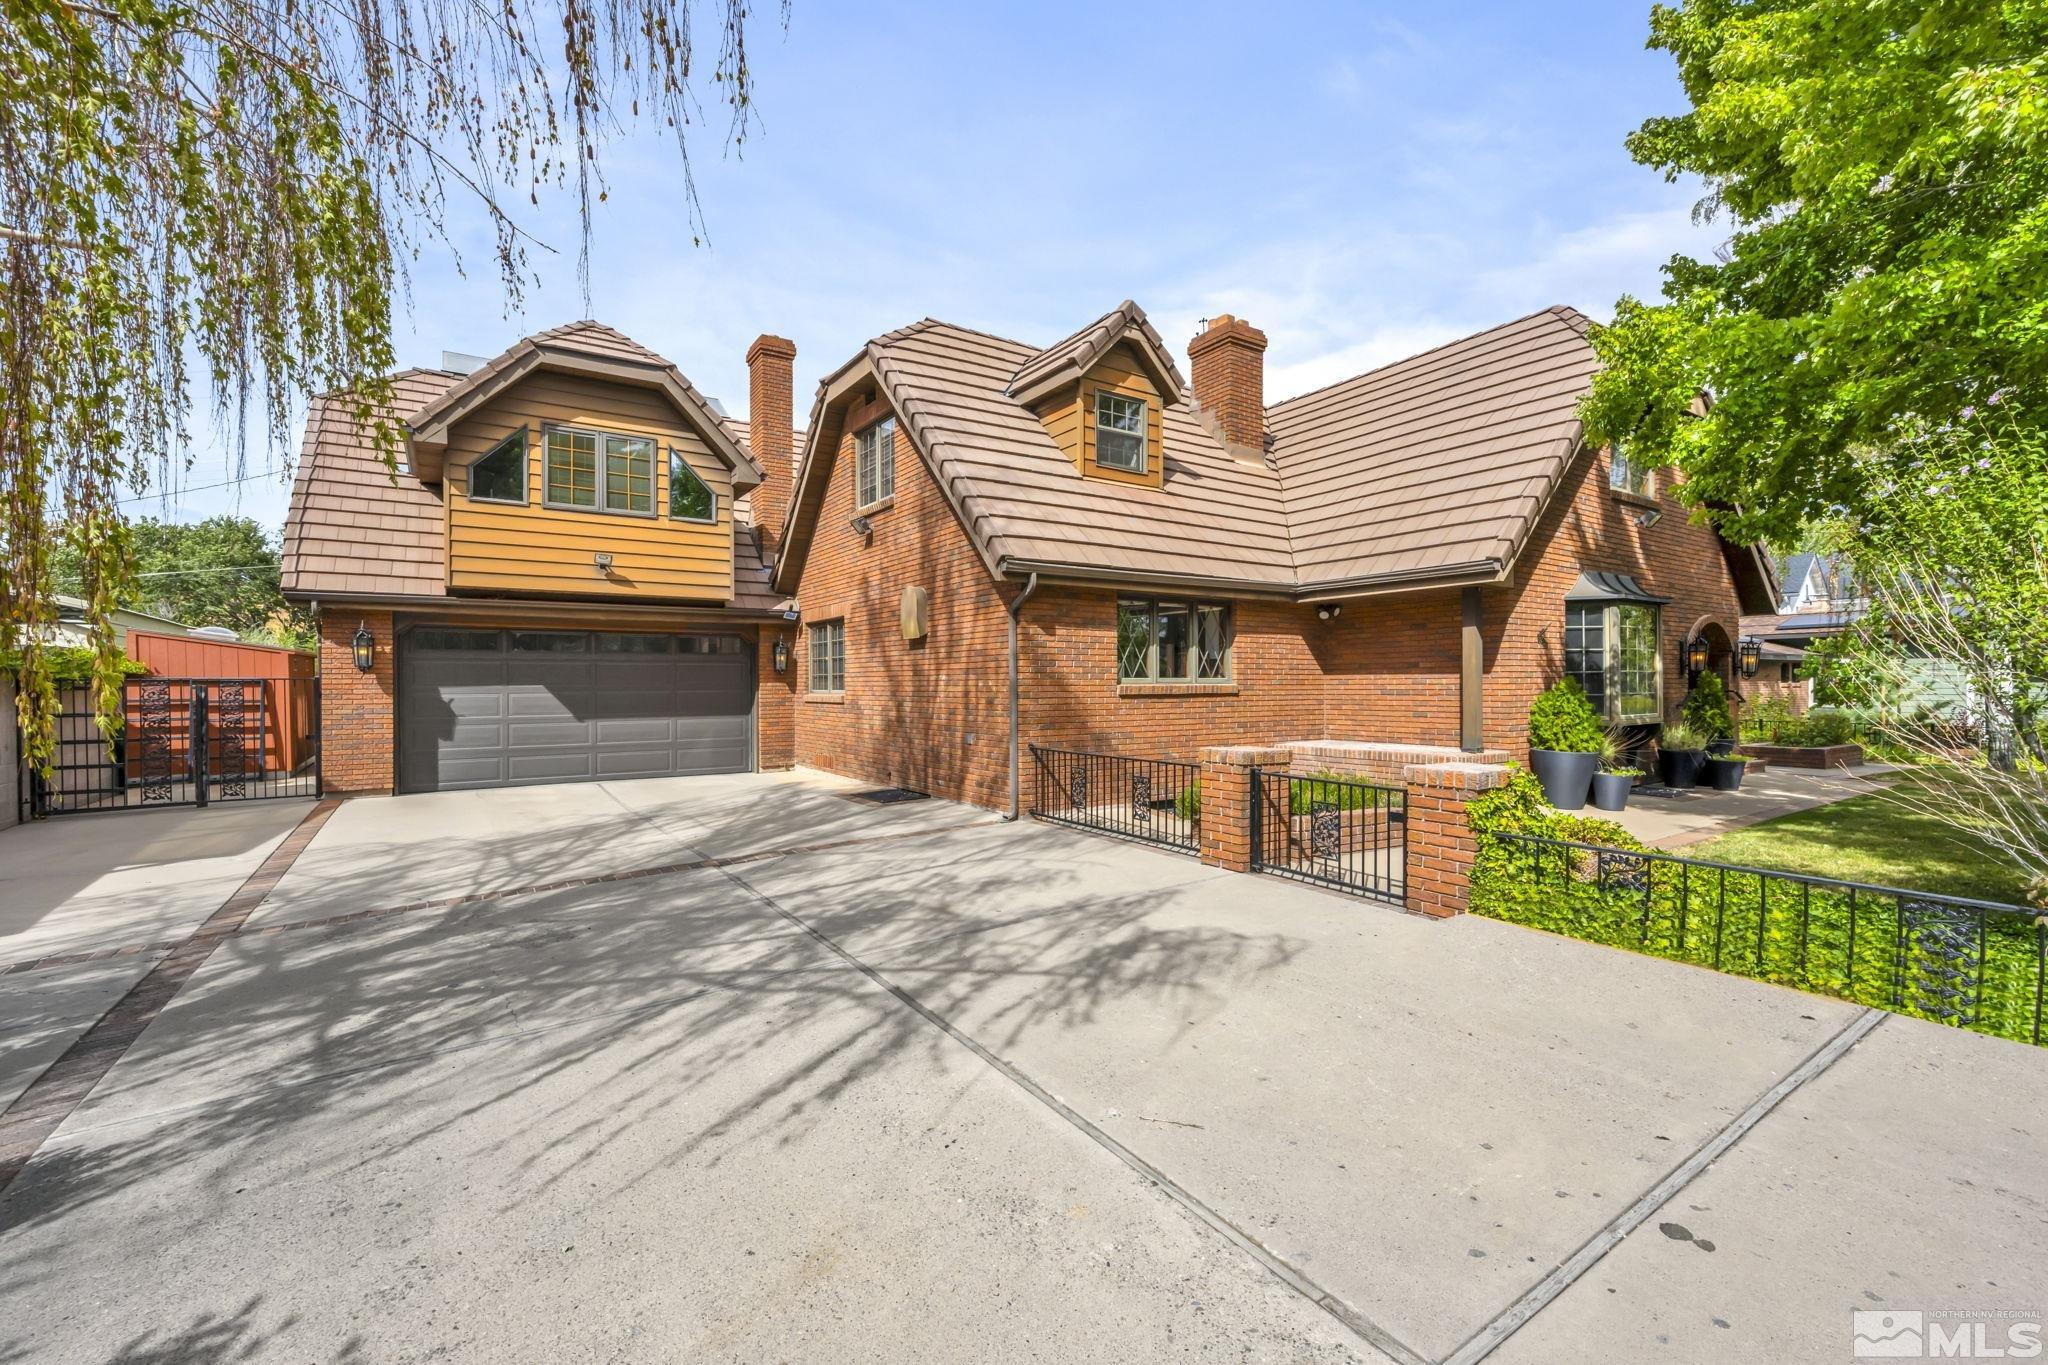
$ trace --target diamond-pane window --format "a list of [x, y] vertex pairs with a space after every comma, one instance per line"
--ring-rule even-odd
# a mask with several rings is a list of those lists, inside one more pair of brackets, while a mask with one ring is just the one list
[[1228, 681], [1229, 675], [1230, 632], [1228, 605], [1131, 599], [1118, 602], [1118, 677], [1124, 681]]

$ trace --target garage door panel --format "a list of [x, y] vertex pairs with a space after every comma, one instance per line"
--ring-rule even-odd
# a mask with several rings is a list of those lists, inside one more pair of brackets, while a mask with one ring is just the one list
[[670, 654], [604, 650], [602, 635], [584, 635], [585, 653], [402, 651], [399, 783], [407, 791], [745, 771], [752, 767], [752, 656], [682, 646]]

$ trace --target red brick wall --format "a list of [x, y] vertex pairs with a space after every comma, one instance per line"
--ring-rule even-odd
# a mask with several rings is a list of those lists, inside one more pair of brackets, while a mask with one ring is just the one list
[[[791, 629], [764, 626], [759, 630], [756, 651], [757, 700], [756, 706], [757, 766], [762, 772], [791, 768], [796, 762], [795, 720], [797, 684], [795, 634]], [[789, 664], [786, 673], [776, 674], [773, 662], [773, 645], [778, 638], [789, 642]]]
[[1189, 343], [1190, 382], [1198, 404], [1215, 417], [1226, 441], [1263, 450], [1265, 431], [1265, 403], [1263, 389], [1263, 354], [1268, 342], [1264, 332], [1226, 313], [1209, 320], [1206, 328]]
[[[1007, 803], [1008, 705], [1006, 611], [992, 578], [899, 424], [896, 435], [894, 496], [891, 504], [867, 512], [873, 531], [865, 538], [854, 535], [854, 432], [849, 428], [834, 462], [802, 573], [799, 596], [805, 631], [795, 650], [796, 761], [809, 766], [996, 808]], [[845, 691], [835, 698], [810, 694], [808, 626], [833, 619], [845, 620]], [[900, 602], [906, 587], [923, 587], [929, 594], [929, 628], [924, 640], [905, 641], [900, 626]]]
[[[353, 611], [338, 609], [323, 611], [320, 618], [319, 670], [321, 695], [321, 772], [324, 791], [340, 794], [389, 793], [394, 786], [393, 679], [394, 656], [391, 613], [387, 611]], [[359, 625], [366, 625], [375, 639], [374, 669], [366, 674], [357, 670], [353, 661], [353, 637]]]

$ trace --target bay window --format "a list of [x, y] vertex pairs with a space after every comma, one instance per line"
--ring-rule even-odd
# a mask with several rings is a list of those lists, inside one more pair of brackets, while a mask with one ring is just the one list
[[1659, 608], [1656, 604], [1636, 602], [1567, 601], [1563, 659], [1564, 673], [1578, 681], [1603, 720], [1624, 724], [1657, 723], [1662, 717], [1662, 694]]

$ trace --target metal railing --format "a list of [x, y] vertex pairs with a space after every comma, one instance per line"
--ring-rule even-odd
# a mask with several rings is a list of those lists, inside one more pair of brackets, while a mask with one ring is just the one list
[[1190, 852], [1197, 851], [1200, 812], [1199, 767], [1196, 763], [1030, 746], [1034, 767], [1034, 796], [1030, 813], [1040, 819]]
[[1529, 835], [1482, 834], [1472, 882], [1472, 909], [1478, 913], [2038, 1045], [2042, 1044], [2044, 991], [2048, 991], [2048, 915], [2006, 904]]
[[1279, 874], [1400, 902], [1405, 896], [1405, 791], [1334, 775], [1301, 776], [1253, 770], [1252, 779], [1251, 870]]

